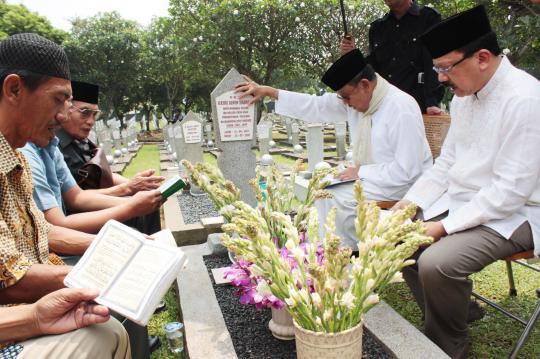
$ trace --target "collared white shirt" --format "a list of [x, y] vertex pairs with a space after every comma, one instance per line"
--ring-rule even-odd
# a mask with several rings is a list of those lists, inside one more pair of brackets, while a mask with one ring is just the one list
[[[402, 198], [413, 183], [423, 172], [432, 166], [432, 156], [426, 139], [422, 115], [420, 110], [414, 98], [390, 84], [389, 90], [379, 108], [372, 116], [371, 148], [372, 164], [361, 166], [358, 173], [360, 179], [365, 190], [377, 195], [379, 200], [396, 200]], [[334, 94], [326, 94], [322, 96], [316, 96], [280, 90], [275, 109], [276, 113], [299, 119], [308, 122], [322, 122], [327, 123], [348, 122], [352, 144], [356, 141], [358, 120], [362, 117], [359, 112], [348, 106]]]
[[[482, 225], [487, 225], [508, 239], [518, 227], [528, 219], [533, 231], [536, 256], [540, 251], [540, 82], [529, 74], [516, 68], [504, 57], [492, 78], [476, 95], [459, 98], [455, 95], [451, 107], [451, 125], [439, 157], [432, 169], [424, 174], [414, 185], [405, 197], [428, 211], [430, 207], [437, 206], [441, 209], [449, 209], [449, 216], [441, 222], [448, 234]], [[446, 205], [441, 206], [446, 196]]]

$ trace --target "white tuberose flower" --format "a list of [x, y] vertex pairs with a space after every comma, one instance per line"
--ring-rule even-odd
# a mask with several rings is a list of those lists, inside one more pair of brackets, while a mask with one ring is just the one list
[[392, 278], [390, 281], [390, 283], [399, 283], [404, 281], [402, 272], [397, 272]]
[[354, 307], [354, 302], [356, 298], [351, 292], [346, 292], [343, 296], [340, 302], [341, 305], [345, 306], [350, 309], [353, 309]]
[[367, 306], [378, 303], [379, 302], [379, 298], [378, 294], [373, 294], [369, 296], [365, 299], [364, 305]]

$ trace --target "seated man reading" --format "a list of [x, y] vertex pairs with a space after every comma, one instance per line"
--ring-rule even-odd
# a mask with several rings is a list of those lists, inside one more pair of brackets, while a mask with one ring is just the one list
[[[420, 175], [432, 165], [432, 158], [425, 134], [422, 115], [419, 107], [414, 98], [390, 84], [373, 70], [371, 65], [367, 64], [360, 50], [356, 49], [339, 58], [323, 76], [322, 81], [337, 93], [328, 93], [322, 96], [314, 96], [281, 90], [248, 82], [239, 85], [236, 90], [243, 92], [243, 96], [253, 95], [253, 102], [268, 96], [276, 100], [276, 113], [311, 122], [348, 122], [352, 140], [354, 164], [337, 175], [340, 180], [351, 180], [360, 179], [367, 199], [379, 201], [388, 201], [400, 199]], [[343, 245], [356, 249], [357, 245], [354, 224], [356, 204], [352, 182], [336, 185], [329, 189], [333, 195], [332, 199], [319, 200], [315, 202], [323, 229], [328, 213], [332, 207], [337, 207], [336, 224], [336, 232], [342, 239]]]
[[[71, 322], [62, 327], [46, 327], [48, 320], [37, 322], [44, 325], [37, 328], [32, 327], [36, 314], [41, 319], [61, 319], [63, 314], [74, 314], [68, 306], [91, 299], [94, 294], [76, 292], [54, 292], [64, 287], [63, 280], [70, 269], [57, 256], [49, 254], [49, 246], [57, 242], [58, 248], [68, 249], [73, 239], [86, 240], [79, 232], [51, 226], [37, 208], [32, 197], [32, 184], [28, 163], [17, 149], [40, 134], [52, 132], [51, 122], [63, 120], [71, 95], [69, 66], [66, 54], [60, 46], [38, 35], [32, 34], [16, 34], [0, 42], [0, 81], [2, 85], [0, 95], [0, 196], [1, 200], [0, 213], [0, 304], [32, 303], [50, 293], [55, 293], [32, 306], [3, 308], [0, 317], [0, 354], [16, 356], [20, 353], [22, 358], [36, 358], [36, 353], [46, 356], [63, 357], [61, 353], [71, 353], [83, 358], [95, 357], [95, 353], [112, 354], [116, 358], [130, 358], [129, 347], [124, 329], [114, 318], [105, 326], [89, 328], [67, 336], [24, 342], [14, 346], [6, 347], [6, 343], [27, 339], [35, 335], [61, 333], [94, 323], [103, 322], [108, 319], [103, 308], [97, 310], [101, 318], [97, 318], [75, 325]], [[67, 338], [79, 338], [82, 342], [78, 351]], [[80, 249], [82, 254], [94, 236], [90, 236]], [[89, 350], [85, 345], [93, 343], [102, 347]], [[32, 315], [32, 324], [27, 315]], [[68, 298], [74, 302], [65, 303]]]
[[[98, 104], [99, 96], [99, 89], [97, 85], [72, 80], [73, 105], [68, 111], [66, 120], [60, 123], [61, 128], [55, 133], [59, 140], [59, 148], [72, 175], [83, 190], [94, 190], [98, 193], [105, 194], [117, 197], [131, 196], [141, 191], [157, 189], [165, 177], [160, 176], [154, 176], [154, 170], [147, 170], [140, 173], [130, 180], [118, 174], [112, 172], [107, 162], [102, 157], [101, 164], [101, 171], [90, 171], [83, 167], [95, 156], [99, 155], [97, 146], [88, 139], [91, 130], [95, 124], [99, 108]], [[158, 232], [161, 228], [160, 215], [158, 210], [147, 215], [133, 218], [125, 223], [146, 234]]]
[[430, 216], [442, 214], [425, 223], [427, 233], [437, 241], [426, 249], [416, 252], [417, 264], [404, 269], [404, 276], [425, 316], [425, 334], [453, 358], [465, 358], [469, 347], [467, 342], [469, 305], [473, 282], [468, 277], [495, 261], [519, 252], [531, 250], [534, 242], [536, 256], [540, 253], [540, 140], [540, 82], [532, 76], [514, 67], [501, 51], [484, 8], [479, 6], [445, 20], [422, 36], [422, 40], [431, 54], [441, 82], [451, 88], [455, 95], [450, 106], [452, 122], [441, 152], [432, 169], [421, 176], [395, 208], [401, 208], [412, 202]]

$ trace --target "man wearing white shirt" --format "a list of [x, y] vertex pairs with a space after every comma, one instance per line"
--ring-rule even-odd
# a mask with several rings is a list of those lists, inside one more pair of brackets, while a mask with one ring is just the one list
[[[403, 196], [418, 177], [432, 165], [432, 156], [426, 139], [421, 111], [414, 98], [390, 84], [376, 73], [365, 60], [361, 52], [356, 49], [339, 58], [323, 76], [322, 81], [336, 92], [318, 96], [280, 90], [267, 86], [262, 86], [249, 81], [238, 85], [236, 91], [243, 92], [242, 96], [253, 95], [252, 103], [268, 95], [276, 100], [275, 111], [280, 114], [310, 122], [348, 122], [352, 141], [354, 164], [337, 175], [340, 180], [361, 180], [366, 198], [378, 201], [398, 200]], [[337, 207], [336, 231], [342, 240], [342, 245], [350, 247], [356, 250], [357, 246], [354, 224], [356, 203], [352, 183], [344, 183], [329, 188], [334, 198], [319, 200], [315, 203], [318, 210], [321, 224], [326, 223], [326, 216], [332, 207]]]
[[540, 85], [537, 79], [511, 65], [507, 58], [503, 57], [483, 7], [479, 6], [447, 19], [423, 35], [422, 40], [432, 55], [441, 82], [451, 88], [455, 94], [450, 108], [452, 121], [449, 132], [435, 165], [420, 178], [395, 208], [401, 208], [412, 201], [425, 213], [444, 214], [425, 224], [427, 232], [436, 242], [426, 249], [415, 254], [418, 264], [404, 270], [404, 276], [425, 316], [425, 334], [452, 357], [464, 357], [468, 349], [466, 340], [468, 331], [467, 320], [472, 283], [467, 277], [493, 262], [518, 252], [532, 249], [534, 239], [536, 256], [540, 250]]

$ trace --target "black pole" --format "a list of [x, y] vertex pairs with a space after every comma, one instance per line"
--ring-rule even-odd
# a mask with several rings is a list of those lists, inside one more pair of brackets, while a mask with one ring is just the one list
[[345, 9], [344, 4], [344, 0], [340, 0], [340, 4], [342, 16], [344, 31], [344, 35], [346, 36], [349, 34], [346, 17]]

